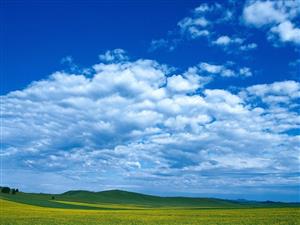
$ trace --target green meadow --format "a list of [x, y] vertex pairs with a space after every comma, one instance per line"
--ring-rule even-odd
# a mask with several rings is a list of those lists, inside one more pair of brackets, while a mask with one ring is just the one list
[[7, 225], [46, 225], [99, 224], [110, 225], [114, 224], [129, 225], [164, 225], [168, 224], [172, 225], [197, 224], [228, 224], [232, 225], [237, 224], [288, 224], [286, 225], [300, 224], [300, 209], [299, 204], [276, 203], [270, 202], [238, 202], [218, 199], [204, 198], [160, 197], [121, 191], [92, 192], [82, 191], [71, 191], [58, 195], [42, 194], [18, 193], [14, 195], [8, 194], [1, 194], [0, 204], [1, 208], [1, 217], [0, 224]]

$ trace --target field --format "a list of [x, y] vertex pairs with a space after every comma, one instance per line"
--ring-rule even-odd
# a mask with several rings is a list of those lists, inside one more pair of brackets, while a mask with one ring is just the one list
[[[196, 224], [232, 224], [253, 224], [257, 225], [262, 224], [280, 224], [293, 225], [300, 224], [300, 208], [296, 205], [284, 205], [277, 204], [272, 206], [248, 204], [241, 204], [239, 208], [234, 203], [226, 205], [226, 201], [212, 199], [212, 203], [207, 199], [202, 199], [202, 206], [199, 198], [198, 201], [199, 206], [195, 206], [194, 199], [180, 199], [184, 202], [177, 205], [169, 205], [174, 199], [166, 199], [167, 204], [163, 207], [161, 202], [154, 195], [152, 200], [157, 200], [159, 206], [151, 204], [146, 204], [148, 201], [147, 197], [138, 195], [132, 195], [131, 201], [136, 202], [139, 197], [141, 205], [125, 203], [108, 202], [114, 200], [117, 196], [120, 201], [125, 201], [128, 197], [128, 193], [108, 193], [114, 197], [110, 200], [106, 197], [106, 202], [102, 194], [97, 194], [102, 202], [97, 199], [88, 198], [89, 194], [84, 193], [85, 202], [78, 200], [82, 194], [74, 193], [71, 194], [57, 196], [52, 200], [50, 195], [19, 193], [16, 195], [7, 195], [1, 194], [0, 204], [1, 208], [1, 217], [0, 224], [7, 225], [72, 225], [76, 224], [85, 225], [89, 224], [94, 225], [98, 224], [109, 225], [117, 224], [124, 225], [164, 225], [168, 224], [173, 225]], [[65, 200], [72, 197], [74, 201]], [[191, 206], [187, 206], [189, 200], [191, 201]], [[179, 206], [185, 203], [186, 206]], [[204, 207], [207, 203], [209, 207]], [[219, 205], [218, 201], [221, 201]]]

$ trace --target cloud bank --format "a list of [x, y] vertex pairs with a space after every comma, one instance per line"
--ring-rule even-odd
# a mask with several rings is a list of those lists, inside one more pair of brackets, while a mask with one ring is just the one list
[[[78, 188], [104, 189], [114, 187], [136, 190], [159, 190], [163, 193], [170, 189], [181, 193], [187, 190], [192, 193], [224, 193], [224, 185], [238, 191], [251, 187], [253, 191], [266, 190], [272, 193], [280, 192], [282, 187], [295, 194], [299, 180], [299, 127], [300, 123], [299, 110], [300, 84], [295, 81], [285, 81], [268, 84], [260, 84], [230, 91], [223, 89], [207, 89], [205, 85], [212, 80], [215, 73], [228, 75], [224, 66], [201, 63], [181, 74], [177, 74], [169, 67], [152, 60], [142, 59], [130, 61], [122, 49], [107, 52], [100, 56], [101, 62], [90, 68], [91, 73], [87, 75], [73, 73], [57, 72], [46, 79], [34, 82], [25, 89], [8, 93], [2, 97], [2, 157], [4, 170], [31, 171], [38, 177], [42, 174], [52, 173], [48, 181], [50, 185], [66, 182], [73, 187], [86, 184]], [[58, 185], [57, 191], [63, 191], [63, 187]]]

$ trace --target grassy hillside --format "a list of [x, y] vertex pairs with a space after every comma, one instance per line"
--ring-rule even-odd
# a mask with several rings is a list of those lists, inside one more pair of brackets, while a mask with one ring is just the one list
[[[6, 200], [38, 206], [55, 208], [78, 209], [117, 209], [126, 209], [129, 207], [150, 208], [165, 207], [198, 208], [240, 208], [263, 207], [299, 207], [299, 204], [276, 203], [268, 202], [242, 202], [218, 199], [210, 198], [198, 198], [176, 197], [161, 197], [117, 190], [113, 190], [109, 191], [96, 192], [82, 191], [69, 191], [62, 194], [58, 194], [54, 195], [48, 194], [24, 193], [20, 192], [14, 195], [0, 193], [1, 198]], [[81, 204], [75, 204], [77, 203], [83, 203]]]
[[81, 206], [66, 204], [57, 202], [52, 200], [52, 195], [46, 194], [39, 194], [23, 193], [21, 192], [14, 195], [1, 193], [0, 195], [2, 199], [20, 203], [23, 203], [31, 205], [38, 206], [56, 208], [76, 209], [95, 209], [95, 207]]

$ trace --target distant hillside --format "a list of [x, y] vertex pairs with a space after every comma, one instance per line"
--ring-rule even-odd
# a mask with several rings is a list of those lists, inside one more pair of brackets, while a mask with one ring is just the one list
[[[201, 198], [179, 197], [162, 197], [149, 195], [119, 190], [115, 190], [96, 192], [78, 190], [76, 191], [70, 191], [60, 194], [53, 195], [49, 194], [24, 193], [20, 192], [14, 195], [1, 193], [0, 196], [5, 199], [17, 202], [40, 206], [60, 208], [89, 209], [99, 209], [100, 203], [102, 209], [110, 209], [108, 204], [113, 204], [115, 210], [119, 204], [121, 210], [125, 208], [122, 206], [132, 206], [144, 208], [161, 207], [199, 208], [241, 208], [264, 207], [299, 207], [300, 203], [295, 203], [291, 204], [287, 203], [269, 202], [265, 202], [237, 201], [227, 200], [212, 198]], [[81, 203], [83, 204], [76, 204]]]
[[199, 198], [177, 197], [163, 197], [148, 195], [137, 193], [119, 190], [112, 190], [108, 191], [97, 192], [81, 191], [69, 191], [62, 194], [59, 198], [66, 200], [73, 200], [83, 202], [104, 203], [127, 204], [131, 204], [152, 207], [162, 207], [166, 206], [179, 207], [232, 207], [240, 206], [242, 204], [236, 202], [225, 200], [210, 198]]

